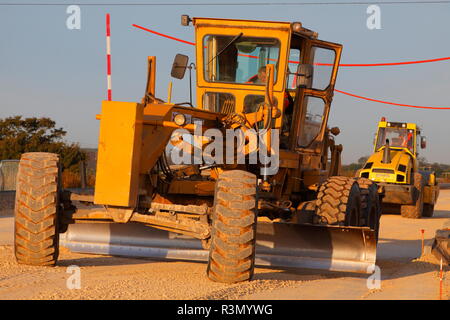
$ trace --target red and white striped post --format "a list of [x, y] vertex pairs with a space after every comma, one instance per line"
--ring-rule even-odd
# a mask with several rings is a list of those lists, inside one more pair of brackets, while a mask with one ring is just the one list
[[111, 46], [110, 39], [110, 14], [106, 14], [106, 40], [107, 60], [107, 100], [110, 101], [112, 100], [111, 75], [111, 49], [110, 44]]

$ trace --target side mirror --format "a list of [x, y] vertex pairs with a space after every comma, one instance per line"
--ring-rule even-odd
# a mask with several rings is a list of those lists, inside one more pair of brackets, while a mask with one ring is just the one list
[[192, 22], [192, 19], [187, 15], [181, 15], [181, 25], [184, 26], [189, 26], [190, 22]]
[[312, 86], [313, 66], [309, 64], [299, 64], [297, 70], [296, 77], [296, 83], [298, 87], [304, 87], [309, 88]]
[[171, 76], [174, 78], [179, 79], [183, 79], [187, 68], [189, 58], [185, 55], [181, 54], [177, 54], [174, 59], [174, 60], [171, 72]]
[[426, 137], [422, 136], [421, 137], [420, 145], [422, 149], [425, 149], [426, 147]]

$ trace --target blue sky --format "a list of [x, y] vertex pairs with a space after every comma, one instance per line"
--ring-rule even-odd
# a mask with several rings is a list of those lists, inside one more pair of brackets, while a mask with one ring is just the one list
[[[301, 21], [305, 27], [318, 31], [321, 39], [344, 44], [342, 63], [375, 63], [450, 57], [450, 4], [427, 4], [379, 5], [381, 9], [381, 30], [369, 30], [366, 26], [368, 5], [251, 6], [117, 6], [81, 6], [81, 30], [69, 30], [66, 26], [66, 8], [71, 2], [53, 1], [67, 6], [0, 6], [0, 118], [16, 115], [50, 117], [68, 131], [67, 140], [80, 143], [82, 147], [96, 147], [99, 123], [95, 118], [106, 95], [105, 28], [105, 13], [111, 13], [112, 26], [113, 100], [140, 101], [144, 91], [146, 72], [146, 56], [157, 55], [157, 96], [166, 98], [172, 60], [176, 53], [184, 53], [194, 60], [193, 47], [153, 35], [131, 27], [135, 24], [190, 41], [194, 41], [193, 28], [180, 26], [180, 14], [188, 14], [192, 17], [208, 17], [289, 21]], [[331, 111], [330, 126], [340, 126], [341, 134], [336, 140], [344, 145], [343, 163], [355, 161], [361, 156], [370, 154], [377, 121], [383, 116], [394, 121], [416, 122], [423, 127], [423, 133], [428, 137], [428, 147], [421, 155], [434, 162], [450, 163], [450, 110], [423, 110], [384, 105], [356, 99], [336, 93]], [[364, 96], [406, 104], [430, 106], [450, 106], [450, 61], [390, 67], [340, 68], [336, 88]], [[174, 80], [174, 101], [188, 100], [188, 77], [182, 80]], [[172, 0], [178, 3], [202, 2], [193, 0], [188, 1]], [[107, 3], [119, 2], [111, 0]]]

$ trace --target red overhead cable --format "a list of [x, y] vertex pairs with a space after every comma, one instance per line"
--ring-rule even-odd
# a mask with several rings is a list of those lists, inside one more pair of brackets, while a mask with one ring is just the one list
[[[374, 99], [361, 96], [350, 93], [336, 89], [334, 89], [336, 92], [357, 98], [369, 101], [398, 106], [414, 108], [429, 109], [446, 110], [450, 110], [450, 107], [438, 107], [418, 106], [405, 104], [401, 104], [397, 103]], [[379, 66], [385, 66], [402, 65], [424, 63], [442, 61], [446, 60], [450, 60], [450, 57], [446, 57], [442, 58], [430, 59], [426, 60], [410, 61], [391, 63], [364, 64], [341, 64], [338, 66], [349, 67], [356, 67]], [[187, 44], [191, 45], [195, 45], [195, 43], [184, 40], [160, 33], [150, 29], [146, 28], [133, 24], [132, 26], [169, 39], [181, 42]], [[324, 66], [333, 66], [333, 64], [321, 63], [315, 63], [315, 65]], [[259, 58], [255, 56], [240, 54], [243, 56], [254, 58]], [[289, 63], [297, 63], [299, 62], [289, 61]]]
[[[425, 60], [409, 61], [400, 62], [388, 63], [384, 63], [364, 64], [339, 64], [340, 67], [361, 67], [382, 66], [390, 66], [401, 65], [416, 64], [434, 62], [448, 60], [450, 60], [450, 57], [442, 57], [444, 58], [429, 59]], [[315, 63], [315, 65], [324, 66], [331, 66], [334, 64], [319, 63]]]
[[134, 24], [132, 26], [143, 30], [160, 36], [165, 37], [169, 39], [181, 42], [187, 44], [191, 45], [195, 45], [195, 43], [193, 42], [191, 42], [177, 38], [164, 34], [160, 33], [150, 29]]
[[405, 104], [402, 104], [391, 102], [380, 100], [365, 97], [357, 95], [343, 91], [336, 89], [333, 90], [339, 93], [365, 100], [375, 102], [392, 105], [399, 106], [415, 108], [428, 109], [448, 110], [450, 110], [450, 107], [439, 107], [419, 106]]
[[[450, 57], [442, 57], [444, 58], [439, 58], [423, 60], [409, 61], [386, 63], [361, 64], [339, 64], [340, 67], [360, 67], [381, 66], [389, 66], [402, 65], [415, 64], [435, 62], [441, 61], [450, 60]], [[155, 31], [135, 24], [132, 25], [132, 26], [166, 38], [181, 42], [186, 44], [195, 45], [195, 43], [184, 40], [177, 38], [161, 33]], [[315, 65], [322, 66], [333, 66], [333, 64], [327, 63], [314, 63]], [[255, 56], [241, 54], [243, 56], [254, 58], [259, 58]], [[288, 61], [291, 63], [297, 63], [299, 62], [293, 61]]]

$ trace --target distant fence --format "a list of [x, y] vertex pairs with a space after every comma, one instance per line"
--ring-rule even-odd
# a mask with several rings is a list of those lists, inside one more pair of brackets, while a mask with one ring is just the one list
[[16, 178], [18, 169], [19, 161], [20, 160], [3, 160], [1, 161], [0, 162], [0, 191], [12, 191], [16, 190]]
[[[13, 214], [15, 200], [16, 178], [18, 170], [19, 160], [2, 160], [0, 163], [0, 216], [9, 216]], [[82, 193], [93, 194], [93, 188], [85, 188], [89, 185], [93, 186], [93, 179], [87, 179], [86, 170], [86, 166], [84, 162], [80, 162], [79, 173], [63, 172], [63, 184], [66, 183], [63, 187], [73, 191]], [[68, 177], [75, 181], [66, 181]], [[77, 189], [70, 189], [80, 187], [82, 187]], [[90, 178], [93, 178], [91, 174]]]

